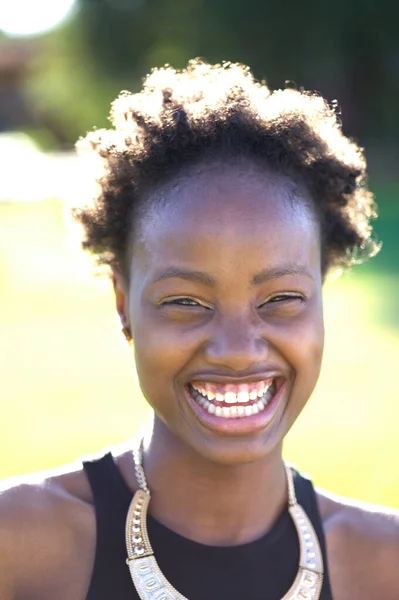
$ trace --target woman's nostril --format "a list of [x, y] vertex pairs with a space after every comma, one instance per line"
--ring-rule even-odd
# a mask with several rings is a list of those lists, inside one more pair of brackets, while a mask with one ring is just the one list
[[244, 371], [251, 367], [256, 363], [264, 362], [269, 352], [269, 344], [265, 339], [253, 336], [247, 334], [243, 336], [234, 331], [234, 335], [214, 339], [208, 344], [207, 353], [209, 362], [231, 366], [236, 371]]

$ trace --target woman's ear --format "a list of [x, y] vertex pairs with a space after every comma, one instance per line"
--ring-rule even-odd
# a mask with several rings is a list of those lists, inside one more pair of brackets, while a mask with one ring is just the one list
[[128, 291], [125, 279], [117, 269], [112, 269], [112, 282], [114, 287], [116, 307], [122, 326], [122, 332], [130, 345], [132, 342], [132, 337], [131, 330], [128, 307]]

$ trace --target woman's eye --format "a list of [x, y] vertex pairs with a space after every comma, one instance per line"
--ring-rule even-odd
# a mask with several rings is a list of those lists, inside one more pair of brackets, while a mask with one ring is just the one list
[[195, 307], [208, 308], [196, 301], [190, 298], [177, 298], [175, 299], [167, 300], [162, 303], [163, 305], [174, 306], [172, 305], [182, 306]]
[[279, 302], [297, 300], [302, 300], [302, 298], [301, 296], [291, 295], [287, 295], [281, 294], [283, 295], [278, 295], [270, 299], [270, 302]]
[[280, 294], [275, 296], [274, 296], [262, 304], [261, 307], [266, 306], [272, 304], [283, 304], [287, 303], [287, 304], [295, 302], [295, 301], [304, 302], [304, 297], [300, 295], [288, 294]]

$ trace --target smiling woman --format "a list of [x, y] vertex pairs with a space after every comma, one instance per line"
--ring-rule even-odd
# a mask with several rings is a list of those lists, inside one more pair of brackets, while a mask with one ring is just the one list
[[350, 265], [375, 254], [379, 247], [372, 241], [370, 219], [376, 215], [372, 197], [366, 186], [366, 165], [361, 149], [343, 135], [333, 110], [319, 96], [290, 89], [271, 93], [265, 85], [255, 82], [247, 68], [230, 64], [211, 66], [195, 60], [180, 72], [168, 67], [152, 71], [139, 94], [123, 93], [112, 106], [113, 129], [92, 132], [78, 144], [101, 159], [98, 192], [91, 205], [73, 211], [84, 230], [83, 244], [111, 274], [123, 333], [132, 346], [140, 387], [155, 416], [149, 428], [121, 452], [83, 463], [82, 468], [47, 477], [40, 483], [9, 487], [0, 500], [0, 593], [2, 599], [149, 599], [342, 600], [361, 598], [397, 600], [399, 593], [396, 570], [399, 559], [399, 516], [392, 511], [348, 501], [314, 488], [310, 480], [283, 463], [282, 442], [310, 397], [319, 378], [324, 342], [322, 284], [329, 270]]
[[[238, 162], [226, 159], [216, 172], [211, 168], [191, 169], [190, 175], [164, 191], [162, 204], [141, 220], [138, 242], [132, 241], [128, 296], [124, 292], [125, 280], [115, 275], [118, 310], [124, 325], [131, 329], [135, 348], [136, 366], [142, 391], [158, 415], [188, 444], [210, 460], [230, 464], [252, 461], [272, 450], [289, 429], [317, 381], [322, 354], [323, 332], [321, 305], [321, 262], [319, 226], [299, 191], [295, 210], [287, 202], [284, 178], [254, 169], [243, 158]], [[271, 378], [275, 395], [261, 406], [263, 399], [249, 401], [242, 413], [242, 402], [230, 401], [251, 384], [262, 385]], [[216, 396], [209, 406], [198, 403], [198, 396], [189, 392], [201, 382], [204, 393], [218, 383], [219, 394], [226, 394], [223, 400]], [[290, 386], [297, 401], [286, 408]], [[299, 361], [308, 362], [312, 367], [302, 368]]]

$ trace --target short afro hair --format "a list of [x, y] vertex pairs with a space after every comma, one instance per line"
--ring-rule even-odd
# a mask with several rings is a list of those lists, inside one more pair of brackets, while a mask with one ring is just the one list
[[332, 267], [347, 267], [370, 257], [378, 252], [379, 246], [372, 238], [371, 219], [376, 218], [376, 207], [366, 181], [366, 163], [362, 148], [343, 134], [336, 109], [318, 94], [290, 88], [270, 92], [265, 82], [256, 81], [247, 66], [229, 63], [210, 65], [198, 59], [189, 62], [186, 69], [177, 70], [169, 66], [155, 69], [146, 77], [139, 93], [122, 92], [112, 105], [110, 118], [114, 128], [92, 131], [77, 143], [78, 148], [95, 153], [101, 160], [101, 173], [98, 178], [98, 192], [91, 205], [73, 209], [73, 216], [83, 227], [84, 234], [82, 246], [94, 255], [98, 264], [115, 268], [126, 274], [127, 245], [145, 191], [184, 173], [184, 169], [207, 160], [240, 158], [252, 160], [269, 171], [284, 174], [305, 185], [311, 196], [321, 226], [322, 266], [323, 276]]

